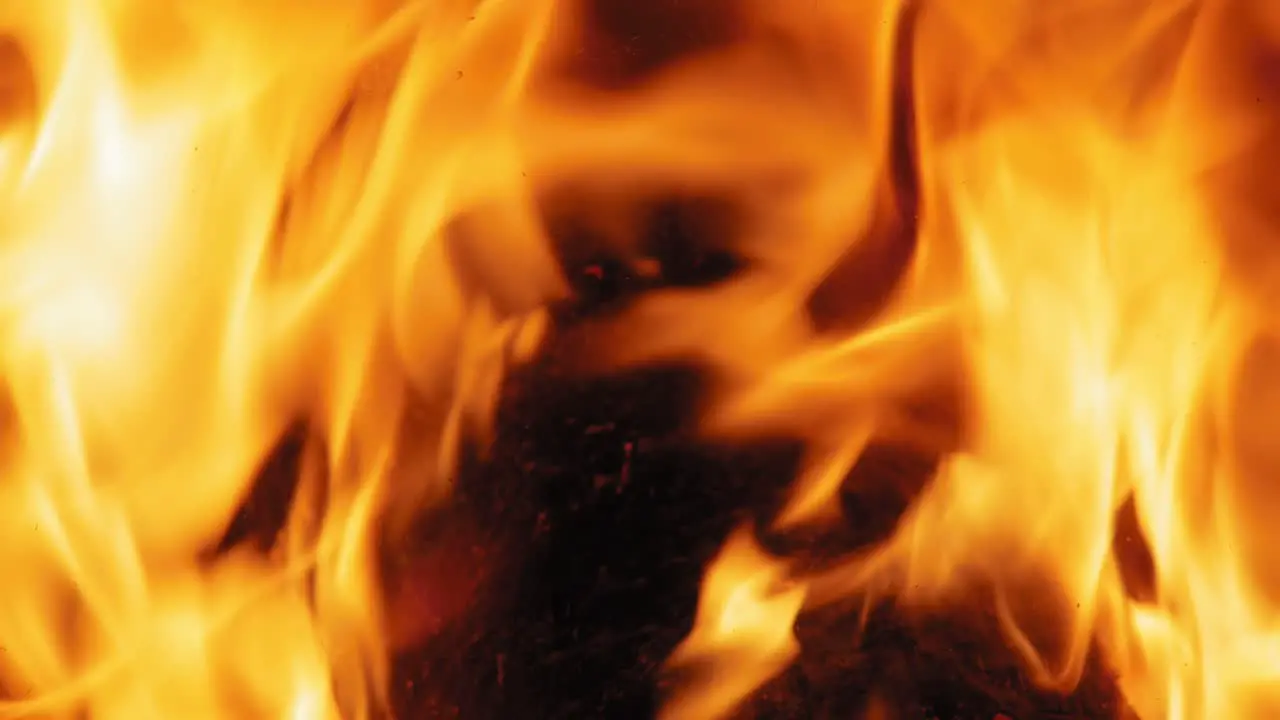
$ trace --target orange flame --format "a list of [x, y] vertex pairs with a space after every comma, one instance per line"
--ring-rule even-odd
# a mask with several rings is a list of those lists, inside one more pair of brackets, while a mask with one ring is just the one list
[[[800, 190], [748, 206], [760, 231], [757, 271], [709, 292], [661, 294], [641, 303], [620, 325], [634, 342], [610, 361], [627, 364], [673, 357], [697, 357], [717, 367], [721, 393], [707, 415], [709, 431], [738, 434], [791, 432], [810, 441], [810, 460], [777, 518], [776, 531], [839, 520], [841, 484], [869, 442], [921, 444], [944, 456], [936, 475], [886, 542], [830, 570], [790, 573], [810, 609], [855, 596], [893, 596], [906, 609], [976, 601], [988, 588], [1005, 635], [1039, 685], [1066, 692], [1078, 683], [1092, 643], [1100, 643], [1133, 708], [1144, 718], [1270, 717], [1280, 709], [1271, 536], [1255, 507], [1270, 507], [1257, 429], [1267, 423], [1239, 393], [1269, 393], [1266, 377], [1241, 370], [1273, 333], [1267, 301], [1233, 265], [1242, 254], [1257, 262], [1266, 230], [1224, 228], [1226, 178], [1242, 174], [1236, 157], [1266, 136], [1256, 105], [1261, 79], [1220, 80], [1249, 70], [1245, 44], [1266, 45], [1276, 24], [1259, 3], [1101, 2], [1036, 3], [998, 0], [974, 3], [865, 4], [861, 12], [759, 10], [754, 19], [784, 25], [801, 57], [849, 59], [823, 68], [809, 98], [779, 105], [832, 127], [831, 100], [855, 85], [881, 99], [845, 107], [860, 131], [813, 158], [802, 153], [816, 133], [801, 121], [775, 145], [790, 147]], [[810, 302], [845, 258], [884, 259], [879, 244], [904, 229], [914, 252], [884, 305], [852, 333], [833, 333], [815, 322]], [[742, 630], [737, 662], [754, 665], [737, 676], [762, 679], [778, 670], [772, 648], [801, 608], [780, 604]], [[1150, 598], [1129, 588], [1113, 546], [1117, 515], [1132, 506], [1152, 556], [1155, 578]], [[960, 438], [939, 431], [911, 410], [921, 394], [951, 381], [964, 388]], [[718, 598], [754, 587], [754, 575], [713, 565], [705, 579], [705, 605], [688, 643], [700, 647], [723, 619], [705, 614]], [[672, 707], [679, 718], [726, 714], [754, 688], [706, 684], [701, 705], [681, 695]], [[919, 197], [904, 196], [900, 160], [886, 151], [906, 131]], [[1250, 219], [1259, 213], [1234, 196], [1229, 211]]]
[[[580, 4], [543, 0], [301, 1], [48, 0], [0, 8], [0, 370], [5, 380], [0, 516], [2, 717], [364, 718], [385, 707], [391, 633], [375, 557], [421, 512], [446, 498], [459, 436], [486, 428], [505, 365], [536, 350], [548, 302], [564, 293], [537, 199], [542, 189], [591, 177], [611, 199], [662, 188], [732, 195], [748, 222], [734, 242], [748, 270], [712, 288], [658, 291], [596, 327], [592, 369], [610, 370], [673, 358], [702, 360], [716, 371], [706, 431], [721, 434], [793, 433], [808, 442], [809, 459], [774, 523], [776, 533], [840, 523], [842, 484], [868, 445], [898, 441], [943, 455], [938, 471], [887, 541], [819, 572], [768, 554], [741, 530], [708, 570], [695, 628], [671, 661], [712, 668], [671, 700], [668, 718], [727, 715], [801, 651], [790, 630], [799, 613], [854, 597], [891, 597], [916, 612], [990, 595], [1008, 642], [1040, 685], [1069, 691], [1096, 642], [1143, 720], [1270, 717], [1280, 713], [1280, 643], [1271, 511], [1274, 323], [1267, 203], [1248, 164], [1270, 140], [1260, 68], [1280, 39], [1280, 17], [1266, 0], [1013, 0], [724, 3], [737, 20], [733, 38], [622, 90], [588, 89], [559, 77], [587, 21]], [[218, 547], [270, 450], [299, 422], [306, 427], [305, 457], [285, 528], [267, 547]], [[1113, 548], [1118, 513], [1131, 508], [1153, 559], [1154, 589], [1135, 593]], [[600, 207], [613, 248], [641, 268], [651, 266], [628, 213]], [[959, 386], [961, 427], [946, 432], [914, 410], [919, 396]], [[841, 297], [826, 319], [814, 303], [835, 285]]]
[[[361, 718], [384, 701], [386, 646], [374, 552], [414, 513], [446, 494], [453, 439], [464, 425], [484, 418], [506, 353], [528, 348], [542, 302], [559, 291], [556, 274], [531, 215], [509, 122], [529, 46], [542, 30], [538, 14], [506, 7], [475, 15], [465, 6], [330, 4], [319, 12], [308, 2], [66, 2], [32, 4], [3, 18], [15, 45], [11, 89], [31, 94], [5, 129], [2, 328], [6, 405], [2, 562], [11, 588], [0, 602], [0, 664], [11, 699], [0, 706], [2, 716]], [[245, 546], [210, 557], [269, 450], [298, 417], [310, 427], [310, 450], [286, 528], [265, 556]], [[460, 85], [442, 67], [474, 67], [482, 82]], [[455, 267], [465, 259], [482, 281], [465, 287]], [[462, 215], [480, 211], [484, 219], [459, 228]], [[501, 257], [485, 248], [500, 233]], [[469, 258], [456, 256], [463, 231]]]

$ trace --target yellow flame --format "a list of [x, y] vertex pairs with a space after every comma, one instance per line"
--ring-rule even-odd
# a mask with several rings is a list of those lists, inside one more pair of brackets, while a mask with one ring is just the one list
[[747, 529], [740, 529], [728, 541], [713, 563], [706, 577], [693, 631], [673, 653], [669, 661], [676, 665], [689, 665], [701, 671], [696, 684], [691, 684], [665, 708], [663, 718], [695, 718], [718, 717], [731, 710], [759, 684], [790, 664], [800, 649], [789, 629], [804, 602], [805, 587], [788, 585], [786, 581], [787, 569], [756, 546]]
[[[903, 221], [862, 200], [875, 191], [846, 185], [843, 214], [830, 206], [784, 226], [791, 234], [773, 239], [798, 261], [762, 254], [764, 271], [689, 297], [671, 293], [647, 300], [621, 322], [622, 331], [643, 338], [610, 360], [624, 365], [673, 355], [702, 358], [718, 367], [721, 393], [707, 417], [710, 431], [740, 434], [792, 432], [810, 441], [811, 455], [776, 528], [828, 525], [841, 517], [840, 485], [867, 445], [878, 440], [922, 445], [943, 456], [939, 470], [888, 540], [831, 570], [792, 577], [806, 592], [808, 608], [889, 589], [903, 608], [966, 607], [989, 588], [1008, 643], [1021, 655], [1034, 681], [1065, 692], [1078, 683], [1092, 643], [1099, 642], [1132, 707], [1144, 718], [1269, 717], [1280, 710], [1280, 646], [1275, 645], [1272, 535], [1250, 504], [1271, 508], [1265, 460], [1246, 467], [1239, 438], [1271, 416], [1243, 415], [1237, 382], [1243, 362], [1273, 331], [1268, 304], [1235, 265], [1241, 255], [1260, 263], [1269, 232], [1246, 224], [1260, 212], [1236, 196], [1228, 211], [1216, 182], [1244, 173], [1234, 155], [1260, 141], [1259, 83], [1248, 85], [1248, 45], [1273, 47], [1261, 3], [992, 2], [920, 3], [899, 15], [912, 25], [899, 72], [907, 73], [919, 195], [914, 255], [879, 314], [853, 334], [834, 337], [809, 322], [803, 308], [818, 279], [802, 263], [833, 270], [828, 237], [860, 237], [871, 258], [878, 235]], [[816, 10], [790, 17], [798, 54], [827, 52], [860, 60], [862, 86], [887, 98], [896, 82], [886, 77], [889, 22], [868, 39], [865, 27]], [[831, 152], [828, 161], [792, 156], [813, 189], [848, 179], [851, 166], [869, 166], [891, 176], [889, 103], [867, 102], [862, 152]], [[1113, 549], [1117, 512], [1131, 501], [1153, 559], [1155, 597], [1135, 596]], [[939, 435], [910, 414], [909, 404], [940, 382], [960, 382], [964, 397], [960, 437]], [[765, 227], [791, 199], [784, 194], [749, 209]], [[705, 578], [705, 598], [731, 594], [716, 563]], [[776, 613], [766, 637], [775, 637], [791, 625], [793, 614]], [[689, 641], [705, 636], [720, 620], [701, 615]], [[733, 709], [718, 690], [705, 689], [719, 716]], [[1269, 392], [1266, 377], [1252, 372], [1247, 394]], [[825, 46], [810, 22], [844, 39]], [[812, 189], [798, 204], [812, 209], [821, 191]], [[1240, 218], [1229, 234], [1221, 214], [1230, 211]]]
[[[742, 204], [744, 272], [712, 288], [657, 291], [598, 325], [587, 367], [607, 370], [673, 358], [702, 360], [716, 370], [706, 429], [720, 434], [792, 433], [809, 443], [805, 466], [770, 531], [822, 528], [841, 521], [841, 486], [868, 446], [897, 441], [943, 458], [890, 539], [817, 572], [771, 556], [740, 530], [708, 569], [696, 625], [671, 662], [712, 668], [672, 698], [670, 717], [724, 716], [801, 652], [790, 628], [803, 610], [886, 591], [910, 612], [991, 596], [1007, 640], [1036, 682], [1064, 692], [1077, 684], [1095, 642], [1143, 720], [1274, 717], [1280, 710], [1279, 588], [1272, 517], [1275, 305], [1270, 201], [1258, 186], [1272, 122], [1259, 69], [1280, 40], [1280, 17], [1265, 0], [1010, 0], [733, 3], [735, 37], [611, 93], [561, 78], [590, 22], [584, 4], [547, 1], [49, 0], [0, 7], [0, 560], [7, 586], [0, 598], [0, 716], [361, 718], [386, 709], [391, 639], [377, 559], [423, 511], [446, 498], [459, 437], [486, 427], [506, 363], [532, 355], [547, 324], [546, 303], [564, 292], [538, 201], [547, 187], [590, 178], [614, 196], [664, 191], [726, 193]], [[273, 447], [301, 423], [306, 446], [285, 528], [263, 548], [222, 541]], [[1153, 562], [1154, 589], [1135, 593], [1113, 548], [1117, 511], [1131, 506]], [[650, 270], [631, 214], [602, 207], [612, 249]], [[959, 390], [959, 427], [941, 430], [914, 407], [941, 386]], [[836, 286], [858, 317], [823, 323], [810, 301]], [[848, 281], [847, 265], [873, 268]]]
[[[537, 45], [542, 20], [510, 5], [478, 13], [459, 4], [336, 4], [58, 0], [6, 13], [2, 24], [22, 48], [4, 72], [31, 77], [33, 117], [15, 117], [5, 131], [0, 310], [6, 402], [2, 563], [12, 587], [0, 602], [4, 716], [359, 718], [385, 702], [387, 649], [374, 553], [397, 530], [381, 523], [393, 506], [416, 513], [445, 494], [456, 426], [486, 412], [508, 344], [536, 342], [536, 308], [557, 291], [556, 275], [530, 216], [518, 157], [505, 151], [511, 98], [519, 95], [528, 49], [493, 54], [491, 43]], [[291, 423], [301, 418], [313, 431], [297, 497], [284, 532], [265, 556], [246, 546], [210, 555], [254, 482], [257, 468]], [[485, 286], [462, 293], [446, 243], [454, 216], [483, 207], [488, 209], [503, 239], [502, 265]], [[504, 85], [460, 90], [444, 65], [471, 66], [477, 57]], [[511, 285], [498, 307], [490, 288]], [[487, 166], [477, 175], [460, 173], [473, 163]], [[406, 426], [416, 441], [401, 447]], [[483, 32], [458, 32], [473, 21]]]

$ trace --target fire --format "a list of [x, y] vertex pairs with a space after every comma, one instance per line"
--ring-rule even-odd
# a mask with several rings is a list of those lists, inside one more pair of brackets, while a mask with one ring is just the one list
[[[708, 569], [696, 623], [670, 663], [705, 667], [669, 701], [667, 717], [709, 718], [730, 713], [802, 651], [791, 630], [800, 614], [846, 602], [891, 599], [906, 613], [959, 605], [994, 614], [1033, 681], [1069, 692], [1095, 645], [1143, 720], [1270, 717], [1280, 711], [1280, 649], [1268, 430], [1275, 392], [1268, 219], [1246, 165], [1270, 129], [1259, 67], [1280, 38], [1280, 19], [1264, 0], [1015, 0], [709, 3], [732, 30], [642, 79], [607, 87], [578, 80], [593, 3], [538, 0], [303, 1], [45, 0], [0, 10], [0, 366], [5, 382], [0, 514], [2, 717], [364, 718], [388, 710], [389, 654], [423, 634], [394, 616], [378, 563], [418, 516], [447, 501], [459, 438], [486, 430], [506, 367], [537, 352], [552, 301], [566, 296], [542, 205], [549, 193], [590, 182], [603, 200], [581, 210], [637, 273], [659, 274], [628, 202], [660, 192], [727, 195], [743, 217], [729, 243], [747, 268], [715, 287], [656, 290], [617, 315], [565, 330], [592, 338], [582, 369], [607, 372], [670, 359], [695, 359], [712, 369], [714, 396], [702, 419], [711, 436], [795, 435], [808, 443], [808, 460], [767, 533], [821, 532], [840, 524], [844, 479], [870, 445], [891, 441], [942, 457], [936, 473], [886, 541], [818, 566], [771, 554], [743, 527]], [[229, 530], [274, 447], [303, 437], [284, 528], [267, 538], [240, 538]], [[1144, 541], [1152, 577], [1140, 582], [1114, 549], [1125, 512]], [[958, 395], [956, 428], [918, 412], [923, 397]]]
[[[333, 4], [319, 13], [308, 3], [68, 2], [12, 7], [3, 22], [16, 47], [5, 70], [14, 110], [4, 129], [3, 365], [6, 388], [2, 562], [11, 588], [0, 602], [0, 639], [7, 717], [364, 717], [385, 702], [387, 638], [375, 552], [446, 493], [454, 436], [484, 417], [505, 355], [527, 351], [539, 328], [538, 307], [559, 288], [531, 216], [517, 157], [505, 151], [507, 105], [517, 97], [525, 43], [537, 39], [537, 18], [507, 9], [476, 16], [467, 7]], [[302, 422], [308, 430], [299, 483], [284, 529], [260, 551], [247, 541], [219, 547], [263, 460], [289, 427]], [[455, 271], [460, 215], [481, 209], [488, 214], [468, 231], [470, 269], [484, 280], [466, 288]], [[457, 85], [454, 67], [478, 68], [481, 83]], [[485, 248], [493, 230], [502, 236], [501, 266]]]
[[[787, 583], [805, 602], [764, 604], [723, 667], [724, 680], [702, 683], [699, 704], [678, 695], [675, 716], [706, 717], [706, 707], [734, 707], [751, 694], [740, 678], [773, 675], [781, 652], [796, 652], [777, 637], [803, 612], [852, 599], [892, 598], [906, 613], [959, 605], [994, 614], [1033, 681], [1064, 692], [1076, 686], [1093, 646], [1099, 646], [1133, 709], [1143, 718], [1271, 717], [1280, 707], [1274, 569], [1262, 507], [1271, 507], [1259, 430], [1270, 417], [1248, 397], [1270, 393], [1253, 357], [1273, 342], [1268, 303], [1238, 261], [1263, 257], [1266, 229], [1229, 230], [1223, 191], [1247, 150], [1265, 136], [1260, 80], [1248, 76], [1276, 26], [1259, 3], [1010, 2], [882, 4], [860, 16], [837, 2], [784, 20], [761, 8], [753, 17], [772, 28], [787, 23], [803, 58], [838, 57], [802, 105], [830, 124], [823, 102], [842, 89], [859, 86], [876, 99], [847, 107], [851, 146], [829, 142], [825, 159], [800, 153], [817, 133], [802, 123], [777, 144], [793, 146], [800, 192], [777, 194], [746, 211], [760, 215], [756, 273], [692, 298], [671, 293], [643, 302], [621, 325], [641, 346], [628, 348], [619, 363], [694, 356], [717, 367], [720, 393], [705, 416], [709, 432], [742, 436], [788, 431], [809, 441], [810, 458], [771, 532], [817, 531], [841, 522], [841, 484], [868, 445], [903, 442], [941, 455], [938, 471], [887, 541], [821, 570], [789, 569]], [[816, 322], [811, 301], [850, 257], [896, 274], [883, 243], [913, 247], [894, 287], [855, 330], [828, 329]], [[680, 667], [736, 612], [722, 598], [757, 587], [780, 560], [764, 556], [749, 569], [729, 549], [707, 573], [697, 625], [673, 662]], [[961, 388], [959, 434], [941, 432], [912, 407], [947, 384]], [[1149, 553], [1149, 581], [1114, 549], [1124, 513], [1131, 512]], [[1230, 211], [1251, 219], [1260, 213], [1235, 196]]]

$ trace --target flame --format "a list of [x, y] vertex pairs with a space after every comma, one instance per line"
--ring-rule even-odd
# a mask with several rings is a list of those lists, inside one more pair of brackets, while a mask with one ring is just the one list
[[[1270, 717], [1280, 711], [1280, 643], [1271, 511], [1274, 327], [1268, 220], [1248, 164], [1269, 138], [1260, 60], [1280, 41], [1280, 18], [1265, 0], [1012, 0], [732, 3], [733, 36], [621, 88], [599, 89], [563, 79], [589, 22], [585, 4], [547, 1], [47, 0], [0, 9], [0, 371], [5, 381], [0, 461], [0, 562], [8, 581], [0, 603], [0, 717], [363, 718], [387, 710], [388, 656], [398, 644], [377, 563], [419, 514], [447, 499], [459, 437], [486, 429], [505, 366], [537, 351], [551, 301], [566, 294], [540, 204], [547, 188], [592, 179], [610, 201], [661, 191], [731, 195], [745, 219], [732, 243], [747, 269], [717, 286], [654, 291], [618, 315], [574, 328], [595, 338], [584, 366], [603, 372], [670, 359], [697, 359], [715, 372], [705, 431], [730, 437], [785, 432], [807, 441], [808, 458], [769, 532], [825, 529], [843, 522], [841, 487], [869, 446], [892, 441], [941, 456], [937, 471], [886, 541], [818, 568], [767, 553], [743, 527], [708, 568], [694, 629], [670, 662], [710, 669], [671, 699], [668, 718], [725, 716], [802, 651], [791, 630], [799, 614], [853, 599], [893, 598], [907, 612], [986, 603], [1035, 682], [1069, 691], [1095, 643], [1143, 720]], [[280, 534], [255, 542], [228, 532], [274, 447], [302, 435], [297, 484]], [[656, 273], [630, 211], [598, 206], [608, 245], [641, 272]], [[1113, 547], [1126, 511], [1150, 553], [1151, 587], [1139, 590]], [[918, 413], [919, 397], [957, 393], [957, 429]]]
[[[5, 400], [2, 562], [11, 589], [0, 602], [4, 717], [240, 717], [311, 718], [364, 717], [386, 702], [388, 638], [375, 555], [415, 513], [446, 496], [455, 436], [487, 414], [505, 356], [536, 343], [541, 305], [560, 291], [557, 276], [530, 212], [508, 108], [520, 92], [526, 50], [543, 30], [537, 15], [508, 6], [477, 14], [462, 5], [259, 3], [58, 0], [4, 11], [13, 116], [6, 121], [0, 307]], [[262, 549], [224, 536], [269, 451], [298, 423], [308, 428], [299, 485], [283, 531]], [[486, 218], [467, 230], [471, 265], [485, 282], [465, 287], [457, 270], [458, 217], [484, 209]], [[472, 67], [482, 81], [470, 86], [455, 83], [452, 67]], [[502, 235], [501, 265], [491, 251], [494, 231]]]
[[673, 653], [669, 662], [684, 665], [706, 665], [705, 678], [674, 698], [665, 710], [668, 717], [719, 717], [734, 709], [741, 697], [793, 661], [800, 650], [787, 624], [775, 622], [776, 618], [794, 618], [804, 603], [804, 587], [786, 585], [787, 568], [758, 547], [748, 532], [740, 530], [729, 539], [708, 572], [693, 631]]
[[[1271, 508], [1265, 435], [1270, 382], [1256, 357], [1274, 342], [1266, 271], [1241, 270], [1241, 261], [1265, 263], [1270, 233], [1240, 185], [1241, 159], [1267, 136], [1262, 80], [1248, 76], [1274, 43], [1275, 20], [1260, 3], [1078, 1], [1052, 4], [995, 0], [972, 3], [830, 3], [800, 12], [752, 6], [752, 18], [789, 38], [800, 63], [833, 57], [801, 100], [784, 93], [750, 120], [763, 131], [773, 116], [795, 112], [790, 133], [768, 144], [791, 148], [789, 171], [801, 180], [763, 201], [745, 192], [754, 268], [710, 291], [669, 291], [641, 301], [613, 330], [634, 339], [604, 361], [617, 366], [691, 356], [715, 367], [718, 392], [704, 417], [707, 431], [724, 435], [791, 433], [809, 442], [809, 459], [774, 521], [774, 534], [839, 524], [844, 480], [871, 443], [903, 443], [941, 456], [937, 471], [888, 539], [823, 570], [785, 569], [786, 582], [805, 602], [763, 605], [748, 627], [722, 598], [753, 592], [781, 561], [764, 554], [745, 572], [736, 539], [707, 572], [699, 618], [673, 663], [679, 667], [735, 615], [739, 647], [720, 641], [734, 680], [700, 685], [702, 697], [675, 696], [673, 717], [723, 716], [774, 673], [798, 613], [853, 599], [891, 598], [909, 612], [966, 605], [993, 614], [1034, 682], [1066, 692], [1079, 682], [1092, 646], [1099, 645], [1134, 711], [1144, 718], [1270, 717], [1280, 710], [1274, 562], [1264, 508]], [[851, 259], [899, 278], [882, 292], [865, 272], [844, 293], [879, 292], [875, 310], [852, 329], [824, 326], [811, 304]], [[1141, 588], [1114, 548], [1124, 513], [1131, 512], [1151, 557], [1151, 588]], [[959, 432], [943, 432], [913, 408], [942, 385], [960, 388]], [[870, 94], [837, 121], [828, 112], [850, 87]], [[909, 248], [899, 273], [886, 246]], [[820, 157], [805, 154], [811, 141], [827, 148]], [[838, 141], [821, 134], [846, 123]]]

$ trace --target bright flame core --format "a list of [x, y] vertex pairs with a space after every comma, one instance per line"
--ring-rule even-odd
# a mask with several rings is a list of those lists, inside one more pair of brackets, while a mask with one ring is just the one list
[[[799, 434], [812, 450], [773, 531], [840, 523], [841, 483], [871, 442], [907, 442], [943, 456], [937, 473], [886, 542], [818, 572], [769, 555], [742, 529], [708, 570], [696, 626], [671, 661], [709, 663], [712, 672], [673, 697], [666, 714], [699, 719], [728, 713], [797, 654], [791, 627], [800, 612], [855, 597], [892, 597], [911, 610], [971, 601], [981, 588], [1035, 681], [1067, 691], [1096, 642], [1143, 720], [1271, 717], [1280, 714], [1280, 566], [1272, 549], [1274, 366], [1272, 225], [1251, 159], [1270, 145], [1270, 109], [1260, 68], [1280, 39], [1280, 18], [1265, 0], [862, 2], [734, 2], [735, 38], [667, 66], [645, 81], [605, 92], [562, 79], [586, 23], [585, 4], [534, 0], [384, 2], [51, 0], [1, 8], [0, 83], [0, 362], [5, 384], [0, 521], [0, 643], [5, 717], [357, 718], [385, 709], [390, 635], [375, 558], [418, 514], [446, 497], [459, 436], [485, 427], [506, 364], [535, 349], [549, 301], [565, 293], [538, 204], [543, 190], [593, 179], [610, 201], [659, 190], [727, 193], [742, 205], [744, 272], [713, 288], [656, 291], [601, 325], [591, 369], [610, 370], [673, 358], [701, 360], [716, 372], [707, 432]], [[297, 424], [307, 432], [299, 485], [279, 538], [219, 547], [265, 456]], [[850, 261], [879, 268], [846, 291], [887, 296], [855, 329], [819, 324], [808, 301]], [[1153, 588], [1135, 593], [1112, 549], [1118, 513], [1130, 507], [1152, 555]], [[909, 411], [914, 399], [943, 385], [960, 386], [962, 432], [941, 433]], [[629, 213], [600, 208], [614, 251], [647, 268]]]

